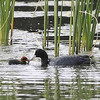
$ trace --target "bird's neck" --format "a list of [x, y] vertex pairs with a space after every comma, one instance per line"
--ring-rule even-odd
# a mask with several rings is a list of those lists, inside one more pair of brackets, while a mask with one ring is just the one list
[[48, 65], [48, 59], [41, 59], [41, 67], [47, 67]]

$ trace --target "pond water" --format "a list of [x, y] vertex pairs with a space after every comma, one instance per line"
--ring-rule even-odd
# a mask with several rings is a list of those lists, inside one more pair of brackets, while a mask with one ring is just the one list
[[[93, 55], [96, 61], [96, 65], [84, 66], [76, 66], [72, 67], [68, 66], [64, 68], [60, 67], [49, 66], [45, 69], [41, 68], [40, 63], [40, 59], [35, 59], [28, 64], [30, 65], [8, 65], [8, 60], [14, 58], [19, 59], [23, 56], [27, 56], [30, 60], [34, 55], [35, 50], [42, 47], [42, 33], [41, 35], [39, 31], [43, 32], [42, 31], [44, 30], [40, 27], [37, 26], [43, 26], [43, 21], [41, 17], [42, 16], [43, 18], [43, 12], [38, 11], [36, 12], [36, 16], [34, 19], [32, 16], [33, 22], [29, 24], [28, 21], [31, 22], [30, 20], [32, 12], [22, 11], [15, 11], [15, 23], [13, 35], [13, 44], [8, 46], [1, 46], [0, 49], [0, 100], [100, 100], [100, 52], [99, 48], [94, 48], [93, 53]], [[67, 55], [68, 55], [68, 46], [65, 42], [61, 42], [60, 49], [60, 56]], [[54, 57], [54, 44], [51, 40], [51, 42], [49, 42], [49, 47], [46, 51], [48, 54], [50, 58]], [[68, 35], [68, 32], [67, 34], [65, 33], [69, 31], [69, 23], [65, 22], [62, 27], [62, 35]], [[29, 6], [28, 3], [22, 2], [17, 2], [15, 7], [25, 4], [24, 7]], [[96, 32], [100, 33], [100, 26], [99, 24]], [[53, 24], [50, 28], [50, 31], [52, 34], [53, 30]], [[39, 20], [35, 22], [35, 18]], [[32, 26], [34, 22], [36, 23], [34, 25], [36, 26]], [[36, 6], [36, 1], [33, 6]], [[51, 12], [50, 15], [51, 17], [53, 12]], [[43, 5], [43, 3], [40, 4]]]

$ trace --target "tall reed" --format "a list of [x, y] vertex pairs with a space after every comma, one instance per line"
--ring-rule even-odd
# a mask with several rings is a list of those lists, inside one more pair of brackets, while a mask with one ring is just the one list
[[[93, 19], [93, 22], [91, 34], [91, 39], [90, 44], [93, 44], [94, 35], [95, 33], [97, 23], [98, 24], [95, 18], [97, 18], [97, 20], [100, 12], [100, 0], [98, 0], [97, 3], [95, 14], [94, 16], [96, 17]], [[89, 48], [90, 49], [92, 46]]]
[[13, 9], [14, 9], [15, 0], [0, 0], [0, 45], [3, 44], [7, 45], [8, 43], [9, 34], [10, 26], [14, 11]]
[[79, 0], [76, 0], [75, 13], [72, 14], [76, 16], [73, 16], [73, 35], [72, 48], [72, 54], [75, 50], [75, 39], [77, 42], [76, 37], [78, 35], [77, 32], [78, 34], [77, 29], [77, 24], [78, 20], [77, 22], [78, 18], [78, 15], [79, 3], [80, 5]]
[[15, 0], [13, 2], [12, 14], [11, 23], [11, 30], [10, 41], [10, 45], [12, 45], [12, 41], [13, 31], [14, 19], [14, 10]]
[[62, 0], [61, 9], [61, 14], [59, 24], [59, 31], [58, 28], [58, 7], [59, 5], [58, 4], [59, 0], [54, 0], [54, 27], [55, 39], [54, 37], [55, 41], [54, 39], [55, 43], [55, 56], [59, 56], [59, 50], [60, 40], [61, 26], [62, 20], [62, 16], [63, 4], [63, 0]]
[[61, 29], [62, 17], [63, 4], [63, 0], [62, 0], [61, 11], [61, 13], [59, 25], [59, 32], [58, 36], [57, 49], [57, 57], [59, 55], [59, 51], [60, 43], [60, 39]]
[[46, 45], [46, 41], [47, 31], [48, 19], [48, 0], [45, 0], [44, 13], [44, 36], [43, 45], [43, 49]]
[[55, 39], [54, 37], [55, 41], [55, 56], [57, 56], [57, 47], [58, 35], [58, 0], [54, 0], [54, 27]]
[[[97, 22], [96, 23], [96, 19], [98, 18], [98, 16], [100, 9], [100, 0], [98, 0], [95, 12], [95, 14], [96, 15], [90, 16], [93, 14], [93, 0], [76, 0], [75, 4], [74, 1], [75, 0], [72, 0], [73, 17], [73, 32], [72, 47], [72, 54], [76, 53], [76, 54], [80, 52], [80, 50], [91, 51], [93, 43], [94, 36]], [[94, 18], [93, 16], [94, 16], [96, 17]], [[70, 24], [72, 23], [71, 21]], [[71, 37], [70, 40], [71, 42]], [[71, 50], [70, 47], [69, 49]]]
[[[58, 56], [59, 55], [59, 51], [60, 39], [61, 28], [62, 14], [63, 4], [63, 0], [62, 1], [61, 9], [61, 13], [59, 25], [59, 31], [58, 28], [58, 1], [60, 0], [54, 0], [54, 36], [55, 50], [55, 56]], [[47, 31], [48, 27], [47, 28], [48, 24], [48, 0], [44, 0], [45, 4], [44, 9], [44, 33], [43, 44], [43, 48], [46, 47], [46, 39], [48, 38], [46, 38], [48, 34], [47, 35]]]

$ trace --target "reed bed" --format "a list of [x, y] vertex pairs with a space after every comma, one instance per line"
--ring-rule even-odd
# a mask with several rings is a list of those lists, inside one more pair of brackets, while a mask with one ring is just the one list
[[[91, 0], [75, 0], [77, 1], [72, 0], [71, 11], [70, 24], [70, 28], [69, 45], [69, 54], [75, 54], [75, 53], [77, 54], [84, 51], [91, 51], [93, 44], [94, 36], [97, 23], [97, 19], [100, 11], [100, 0], [97, 1], [96, 9], [95, 10], [95, 14], [93, 15], [94, 11], [93, 13], [93, 2], [95, 1]], [[61, 26], [62, 14], [63, 0], [62, 1], [61, 13], [60, 22], [58, 22], [58, 6], [59, 6], [58, 4], [59, 0], [54, 0], [54, 35], [55, 51], [55, 56], [59, 56], [59, 50], [60, 40]], [[45, 0], [45, 4], [44, 11], [45, 12], [44, 19], [44, 47], [46, 46], [47, 27], [48, 15], [47, 16], [48, 12], [48, 0]], [[72, 32], [72, 28], [73, 30], [73, 38], [71, 39]], [[59, 30], [58, 27], [58, 23], [59, 25]], [[73, 25], [73, 29], [72, 26], [72, 24]], [[72, 40], [72, 42], [70, 41]]]
[[[97, 19], [100, 11], [100, 0], [97, 1], [97, 5], [95, 10], [95, 14], [93, 16], [93, 0], [76, 0], [76, 2], [73, 1], [75, 0], [72, 0], [72, 7], [73, 19], [71, 18], [72, 21], [70, 21], [70, 25], [72, 27], [71, 25], [73, 25], [73, 33], [72, 46], [72, 52], [71, 49], [71, 42], [68, 42], [70, 43], [69, 46], [70, 46], [69, 49], [69, 54], [73, 54], [75, 53], [77, 54], [82, 51], [91, 51], [93, 44], [94, 36], [96, 28], [97, 23]], [[70, 33], [70, 37], [71, 37], [71, 33], [72, 28], [71, 27]], [[70, 39], [69, 41], [71, 41], [71, 39], [72, 38], [68, 38]], [[73, 20], [73, 24], [72, 22]]]
[[[62, 6], [61, 6], [61, 16], [60, 16], [60, 22], [58, 22], [58, 2], [59, 2], [59, 0], [54, 0], [54, 43], [55, 43], [55, 56], [58, 56], [59, 55], [59, 45], [60, 45], [61, 21], [62, 21], [62, 9], [63, 9], [63, 0], [62, 0]], [[45, 6], [44, 6], [44, 38], [43, 38], [43, 48], [45, 48], [46, 47], [46, 40], [47, 39], [46, 36], [47, 36], [47, 29], [48, 29], [48, 0], [44, 0], [45, 3]], [[58, 29], [58, 26], [59, 26], [59, 29]], [[58, 24], [59, 24], [59, 25]]]
[[3, 45], [8, 45], [8, 42], [9, 34], [10, 27], [11, 21], [13, 25], [13, 20], [14, 10], [15, 0], [0, 0], [0, 45], [5, 44]]
[[[69, 45], [69, 54], [75, 54], [75, 53], [77, 54], [84, 51], [91, 51], [92, 49], [94, 37], [95, 32], [97, 23], [97, 19], [100, 11], [100, 0], [97, 1], [96, 9], [95, 10], [95, 14], [92, 13], [94, 13], [93, 8], [93, 4], [94, 0], [75, 0], [77, 1], [72, 0], [71, 11], [70, 24], [70, 28]], [[62, 14], [63, 0], [62, 1], [61, 13], [60, 22], [58, 22], [58, 6], [59, 6], [58, 4], [59, 0], [54, 0], [54, 35], [55, 51], [55, 56], [59, 56], [59, 52], [60, 38], [61, 26]], [[48, 10], [48, 0], [45, 0], [45, 4], [44, 11], [45, 12], [44, 19], [44, 40], [43, 43], [45, 48], [46, 45], [47, 28], [47, 25], [48, 17], [47, 19], [48, 14], [47, 16]], [[73, 30], [73, 38], [71, 38], [72, 32], [72, 28]], [[58, 26], [59, 24], [59, 28], [58, 30]], [[72, 27], [73, 25], [73, 29]], [[72, 39], [72, 43], [71, 41]]]

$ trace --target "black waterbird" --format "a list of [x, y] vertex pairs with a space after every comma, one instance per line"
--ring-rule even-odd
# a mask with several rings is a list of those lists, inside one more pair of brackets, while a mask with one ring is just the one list
[[49, 65], [47, 64], [54, 66], [71, 66], [84, 65], [90, 65], [91, 60], [89, 56], [88, 55], [84, 55], [70, 56], [58, 57], [54, 59], [50, 59], [49, 61], [48, 56], [48, 55], [45, 51], [41, 49], [37, 49], [35, 52], [35, 56], [38, 57], [42, 58], [41, 59], [41, 65], [42, 67], [46, 67]]

